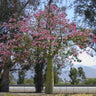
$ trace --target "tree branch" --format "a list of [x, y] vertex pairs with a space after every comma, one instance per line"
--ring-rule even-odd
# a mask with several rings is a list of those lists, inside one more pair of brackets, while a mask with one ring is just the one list
[[24, 6], [20, 9], [18, 13], [20, 14], [22, 11], [27, 5], [30, 1], [31, 0], [28, 0]]
[[10, 71], [22, 70], [23, 69], [10, 69]]
[[48, 5], [50, 6], [53, 1], [54, 0], [49, 0]]

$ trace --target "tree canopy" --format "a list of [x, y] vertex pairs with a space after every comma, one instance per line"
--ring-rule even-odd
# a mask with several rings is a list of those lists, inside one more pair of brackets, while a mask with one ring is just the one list
[[75, 0], [74, 3], [75, 14], [76, 14], [83, 17], [82, 19], [83, 19], [85, 23], [87, 23], [90, 27], [95, 29], [96, 25], [96, 11], [95, 13], [96, 7], [96, 1], [94, 0]]

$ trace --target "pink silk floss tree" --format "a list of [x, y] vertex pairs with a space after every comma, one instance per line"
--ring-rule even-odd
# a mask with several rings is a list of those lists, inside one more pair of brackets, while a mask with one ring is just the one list
[[32, 48], [38, 48], [38, 49], [41, 54], [40, 56], [44, 56], [42, 57], [47, 58], [47, 63], [48, 61], [47, 68], [46, 78], [45, 87], [45, 92], [49, 94], [53, 93], [54, 82], [53, 66], [53, 59], [56, 54], [58, 54], [59, 49], [64, 45], [67, 46], [69, 41], [71, 41], [78, 45], [79, 47], [84, 48], [86, 45], [87, 44], [90, 30], [85, 30], [85, 32], [81, 32], [80, 30], [76, 30], [76, 24], [72, 23], [69, 23], [69, 19], [66, 19], [66, 15], [67, 16], [65, 12], [60, 12], [56, 6], [52, 5], [51, 4], [50, 9], [52, 11], [48, 12], [47, 6], [46, 9], [44, 11], [40, 10], [33, 15], [35, 16], [29, 16], [29, 18], [26, 23], [21, 24], [20, 30], [23, 32], [30, 33], [31, 38], [32, 40], [31, 44]]
[[[15, 27], [16, 27], [15, 25], [13, 29], [13, 26], [15, 23], [14, 21], [14, 24], [12, 23], [11, 22], [13, 20], [8, 20], [10, 21], [8, 24], [6, 23], [3, 25], [9, 29], [6, 30], [11, 30], [9, 32], [11, 33], [9, 34], [3, 34], [1, 38], [0, 39], [0, 40], [4, 42], [0, 43], [0, 76], [1, 74], [0, 80], [1, 78], [0, 82], [1, 86], [0, 84], [0, 91], [3, 92], [8, 92], [9, 90], [9, 73], [12, 67], [16, 65], [18, 62], [18, 65], [24, 64], [22, 65], [26, 66], [26, 61], [29, 61], [30, 57], [29, 55], [30, 55], [29, 51], [28, 44], [30, 41], [29, 37], [28, 39], [27, 36], [24, 36], [24, 33], [20, 32], [17, 34], [17, 32], [15, 32]], [[6, 40], [6, 42], [3, 41]], [[2, 71], [2, 75], [1, 73]]]

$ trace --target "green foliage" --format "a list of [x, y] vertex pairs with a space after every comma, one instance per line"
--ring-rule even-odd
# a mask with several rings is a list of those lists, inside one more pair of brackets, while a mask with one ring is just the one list
[[59, 83], [59, 76], [58, 75], [59, 73], [55, 65], [54, 68], [54, 83], [55, 85]]
[[35, 70], [34, 82], [36, 90], [36, 92], [41, 92], [43, 89], [44, 78], [43, 71], [45, 64], [44, 65], [45, 61], [44, 59], [37, 58], [36, 63], [34, 68]]
[[73, 4], [75, 11], [75, 16], [80, 15], [78, 16], [83, 16], [83, 18], [81, 19], [80, 17], [81, 20], [83, 19], [85, 22], [86, 23], [90, 26], [92, 27], [90, 28], [95, 27], [96, 27], [96, 10], [95, 12], [96, 8], [96, 0], [75, 0], [74, 2], [74, 6]]
[[86, 79], [85, 72], [84, 72], [82, 67], [78, 67], [78, 71], [77, 69], [73, 67], [74, 68], [71, 68], [69, 76], [71, 80], [71, 84], [75, 85], [73, 84], [79, 84], [79, 82], [84, 82]]
[[14, 74], [10, 73], [9, 76], [10, 83], [8, 84], [12, 85], [16, 84], [15, 85], [17, 84], [16, 80], [13, 75]]
[[18, 79], [17, 84], [24, 84], [25, 74], [24, 70], [22, 70], [18, 72]]
[[67, 83], [63, 82], [62, 83], [60, 82], [56, 85], [70, 85], [70, 82], [65, 82]]
[[96, 85], [96, 78], [89, 78], [85, 80], [84, 84], [91, 85]]
[[71, 84], [73, 84], [74, 85], [79, 83], [78, 78], [77, 80], [78, 73], [77, 69], [73, 67], [74, 68], [71, 68], [69, 75], [69, 76], [71, 80]]
[[[11, 18], [13, 17], [13, 14], [17, 12], [18, 13], [23, 6], [21, 4], [20, 0], [0, 0], [0, 11], [1, 9], [0, 14], [0, 21], [2, 22], [6, 22]], [[24, 10], [22, 10], [22, 14], [23, 12], [24, 13]], [[18, 1], [18, 2], [17, 3], [17, 1]], [[23, 15], [24, 15], [24, 14], [23, 14]]]
[[[8, 22], [9, 19], [11, 18], [14, 17], [14, 15], [12, 14], [17, 13], [18, 15], [23, 15], [24, 17], [25, 13], [24, 13], [24, 10], [26, 8], [27, 4], [29, 3], [30, 6], [33, 6], [36, 9], [36, 7], [38, 6], [40, 1], [39, 0], [27, 0], [27, 2], [24, 2], [22, 3], [21, 0], [0, 0], [0, 9], [1, 11], [0, 11], [0, 22]], [[16, 16], [16, 15], [15, 16]]]
[[10, 83], [8, 84], [13, 85], [17, 85], [17, 82], [15, 81], [10, 81]]
[[25, 79], [24, 81], [24, 85], [33, 85], [34, 84], [34, 80], [30, 78], [31, 79]]
[[84, 72], [82, 67], [78, 67], [78, 77], [80, 77], [79, 80], [82, 81], [83, 80], [84, 81], [86, 79], [85, 72]]

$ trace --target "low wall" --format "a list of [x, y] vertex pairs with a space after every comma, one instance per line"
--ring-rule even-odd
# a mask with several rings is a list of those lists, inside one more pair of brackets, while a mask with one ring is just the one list
[[[54, 86], [54, 93], [85, 93], [83, 94], [90, 93], [95, 93], [96, 95], [96, 86]], [[9, 91], [12, 92], [35, 92], [35, 87], [30, 85], [29, 86], [23, 85], [21, 85], [17, 86], [19, 85], [15, 86], [17, 85], [13, 86], [12, 85], [9, 87]], [[44, 89], [43, 90], [44, 92]]]

